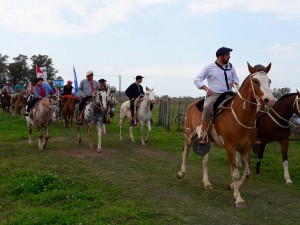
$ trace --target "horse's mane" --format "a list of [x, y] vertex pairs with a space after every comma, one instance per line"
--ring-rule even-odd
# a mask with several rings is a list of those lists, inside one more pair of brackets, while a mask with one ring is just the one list
[[273, 107], [278, 106], [276, 105], [280, 104], [288, 98], [293, 96], [297, 94], [298, 93], [289, 93], [291, 94], [287, 94], [285, 95], [280, 97], [275, 103]]
[[249, 74], [244, 80], [240, 86], [240, 90], [243, 86], [244, 84], [245, 86], [245, 83], [248, 79], [250, 75], [251, 75], [253, 74]]

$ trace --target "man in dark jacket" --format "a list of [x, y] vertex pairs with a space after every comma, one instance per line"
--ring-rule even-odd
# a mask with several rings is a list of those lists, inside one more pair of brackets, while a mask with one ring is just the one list
[[144, 94], [144, 91], [142, 85], [139, 83], [142, 83], [142, 80], [144, 77], [140, 75], [137, 75], [135, 79], [136, 79], [136, 82], [132, 83], [126, 90], [125, 93], [129, 99], [130, 101], [131, 119], [130, 125], [133, 126], [135, 126], [134, 107], [134, 103], [136, 99], [137, 98], [142, 94]]

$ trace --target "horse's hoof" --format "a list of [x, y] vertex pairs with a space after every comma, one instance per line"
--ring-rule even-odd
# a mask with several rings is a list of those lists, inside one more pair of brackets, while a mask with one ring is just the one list
[[237, 208], [245, 208], [246, 206], [245, 202], [239, 202], [235, 203]]
[[93, 146], [89, 146], [90, 151], [91, 150], [94, 150], [94, 147]]
[[145, 146], [146, 145], [145, 142], [142, 142], [142, 145]]
[[288, 179], [287, 181], [286, 179], [286, 184], [288, 185], [292, 185], [293, 184], [292, 180]]
[[181, 171], [178, 171], [177, 176], [178, 179], [182, 179], [185, 175], [185, 173]]
[[82, 139], [80, 138], [78, 138], [78, 143], [81, 143], [82, 141]]
[[213, 186], [210, 184], [211, 185], [206, 185], [204, 186], [205, 190], [213, 190]]
[[102, 153], [104, 151], [101, 149], [97, 149], [98, 154], [99, 153]]
[[131, 143], [135, 143], [135, 141], [133, 140], [131, 140]]

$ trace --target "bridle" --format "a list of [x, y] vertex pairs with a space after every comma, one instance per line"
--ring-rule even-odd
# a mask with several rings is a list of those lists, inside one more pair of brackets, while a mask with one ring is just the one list
[[[93, 105], [97, 108], [102, 111], [104, 109], [103, 98], [102, 93], [106, 92], [105, 93], [107, 92], [104, 91], [100, 91], [95, 93], [99, 95], [99, 98], [100, 100], [97, 104], [95, 97], [95, 95], [93, 95]], [[106, 94], [106, 104], [107, 102], [107, 97], [108, 97]]]
[[[246, 102], [250, 103], [251, 104], [256, 105], [257, 109], [258, 112], [261, 108], [260, 99], [256, 94], [254, 88], [252, 79], [254, 75], [259, 74], [257, 73], [266, 74], [265, 72], [261, 71], [256, 73], [255, 73], [249, 76], [250, 82], [250, 86], [251, 90], [253, 93], [253, 97], [255, 98], [256, 102], [253, 102], [248, 100], [243, 97], [239, 91], [237, 86], [234, 84], [233, 83], [233, 87], [237, 93], [240, 98], [244, 101], [243, 104], [243, 109], [245, 109], [246, 105], [245, 107]], [[233, 99], [230, 106], [231, 111], [233, 115], [233, 116], [239, 125], [247, 129], [252, 129], [256, 128], [256, 121], [254, 121], [254, 125], [252, 126], [248, 126], [242, 123], [238, 118], [233, 108], [234, 99]]]

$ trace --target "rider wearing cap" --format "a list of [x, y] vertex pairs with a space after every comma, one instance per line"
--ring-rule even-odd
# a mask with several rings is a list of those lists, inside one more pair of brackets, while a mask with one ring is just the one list
[[98, 90], [98, 82], [95, 80], [93, 80], [93, 75], [94, 77], [93, 71], [89, 70], [90, 71], [86, 72], [86, 79], [85, 79], [80, 82], [79, 89], [79, 95], [81, 100], [79, 104], [79, 112], [76, 124], [82, 125], [83, 123], [83, 110], [87, 100], [92, 98], [94, 92]]
[[134, 103], [137, 98], [142, 94], [144, 94], [144, 92], [143, 88], [141, 84], [144, 77], [140, 75], [137, 75], [135, 79], [137, 80], [129, 86], [126, 90], [125, 93], [127, 97], [128, 97], [130, 101], [131, 119], [130, 125], [133, 126], [135, 126], [134, 111]]
[[27, 104], [27, 107], [25, 116], [28, 116], [28, 114], [33, 106], [37, 103], [37, 101], [41, 100], [43, 98], [47, 98], [49, 97], [49, 93], [47, 89], [47, 88], [44, 87], [42, 83], [43, 82], [43, 78], [37, 78], [35, 81], [36, 85], [34, 87], [34, 98], [30, 100]]
[[[216, 56], [217, 58], [215, 62], [208, 65], [198, 74], [194, 81], [194, 83], [198, 89], [206, 90], [206, 98], [203, 109], [202, 118], [201, 131], [200, 136], [201, 138], [208, 128], [208, 124], [211, 119], [213, 115], [213, 104], [221, 94], [227, 92], [232, 91], [233, 84], [238, 85], [239, 80], [235, 70], [231, 63], [229, 63], [231, 48], [221, 47], [216, 52]], [[207, 139], [203, 138], [198, 142], [201, 144], [206, 144]], [[208, 86], [203, 82], [206, 78]]]
[[98, 86], [99, 90], [103, 91], [107, 91], [107, 84], [105, 83], [108, 81], [102, 78], [99, 80], [98, 79], [99, 85]]
[[14, 90], [16, 94], [22, 93], [20, 92], [23, 90], [25, 90], [24, 82], [23, 81], [19, 81], [19, 83], [15, 86]]
[[5, 86], [3, 87], [2, 91], [6, 90], [8, 94], [13, 94], [12, 82], [11, 84], [11, 82], [7, 82]]

